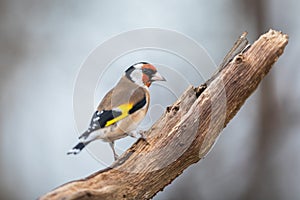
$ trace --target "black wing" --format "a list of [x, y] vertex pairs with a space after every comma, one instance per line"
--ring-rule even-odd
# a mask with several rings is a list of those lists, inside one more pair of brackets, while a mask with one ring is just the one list
[[98, 111], [96, 111], [93, 115], [88, 130], [83, 133], [79, 138], [84, 138], [88, 137], [88, 135], [92, 132], [105, 127], [106, 123], [111, 120], [121, 115], [122, 113], [121, 111], [109, 110], [104, 110], [100, 112]]

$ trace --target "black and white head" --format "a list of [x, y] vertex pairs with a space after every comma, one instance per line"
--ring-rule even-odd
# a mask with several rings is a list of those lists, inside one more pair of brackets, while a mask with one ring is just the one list
[[145, 86], [150, 87], [151, 83], [155, 81], [166, 81], [166, 79], [158, 73], [156, 68], [152, 65], [146, 62], [140, 62], [138, 63], [137, 63], [128, 68], [125, 72], [126, 77], [135, 83], [141, 86]]

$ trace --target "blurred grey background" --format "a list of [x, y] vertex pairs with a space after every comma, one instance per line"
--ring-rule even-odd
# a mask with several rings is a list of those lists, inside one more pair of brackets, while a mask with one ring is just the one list
[[[123, 1], [73, 1], [0, 0], [0, 7], [0, 122], [0, 199], [33, 199], [66, 182], [84, 177], [105, 167], [86, 151], [75, 157], [66, 156], [66, 152], [75, 143], [78, 132], [74, 118], [73, 103], [73, 90], [77, 75], [81, 65], [93, 49], [111, 37], [122, 32], [145, 27], [154, 27], [174, 30], [185, 34], [204, 46], [214, 62], [219, 64], [236, 39], [246, 29], [249, 33], [249, 41], [253, 41], [261, 34], [273, 28], [289, 34], [290, 40], [285, 52], [255, 93], [251, 96], [238, 114], [223, 131], [217, 143], [205, 159], [189, 168], [177, 179], [154, 198], [158, 200], [195, 199], [209, 200], [272, 199], [286, 199], [293, 200], [300, 199], [300, 158], [299, 154], [300, 138], [300, 111], [299, 107], [300, 93], [300, 72], [298, 64], [300, 25], [299, 14], [300, 2], [296, 0], [281, 1], [277, 0], [234, 0], [220, 1], [216, 0], [206, 1], [194, 0], [184, 1], [164, 0], [141, 1], [137, 0]], [[107, 144], [103, 144], [103, 151], [112, 160], [111, 152]], [[113, 77], [117, 80], [120, 76], [116, 73]], [[88, 124], [89, 118], [80, 123]]]

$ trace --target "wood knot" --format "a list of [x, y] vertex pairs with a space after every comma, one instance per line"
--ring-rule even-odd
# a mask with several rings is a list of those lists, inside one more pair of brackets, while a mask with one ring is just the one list
[[241, 54], [239, 54], [234, 58], [234, 62], [237, 64], [239, 64], [243, 62], [244, 58], [245, 57]]
[[176, 111], [175, 112], [179, 111], [180, 106], [178, 105], [176, 105], [172, 107], [172, 111]]
[[167, 106], [166, 111], [169, 113], [171, 110], [172, 106]]
[[180, 108], [179, 104], [175, 104], [177, 105], [168, 106], [166, 109], [166, 110], [169, 114], [172, 110], [173, 113], [177, 113], [177, 110], [178, 112]]
[[196, 97], [198, 98], [201, 94], [207, 87], [207, 86], [205, 83], [203, 84], [198, 87], [194, 88], [195, 94], [196, 92]]
[[87, 191], [85, 194], [88, 198], [92, 197], [92, 194], [91, 193]]

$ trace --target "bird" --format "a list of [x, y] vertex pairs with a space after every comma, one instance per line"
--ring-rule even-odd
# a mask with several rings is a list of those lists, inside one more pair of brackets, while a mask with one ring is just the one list
[[[149, 107], [150, 99], [149, 86], [155, 81], [167, 81], [163, 76], [159, 74], [155, 66], [147, 62], [138, 62], [128, 68], [118, 82], [104, 97], [93, 114], [88, 128], [82, 134], [79, 138], [77, 145], [76, 145], [66, 153], [75, 155], [79, 153], [91, 142], [100, 139], [105, 142], [108, 142], [113, 152], [114, 159], [117, 160], [118, 156], [114, 147], [115, 140], [123, 138], [127, 136], [136, 137], [137, 131], [136, 129], [139, 124], [145, 117]], [[142, 133], [138, 131], [144, 139], [145, 139]]]

